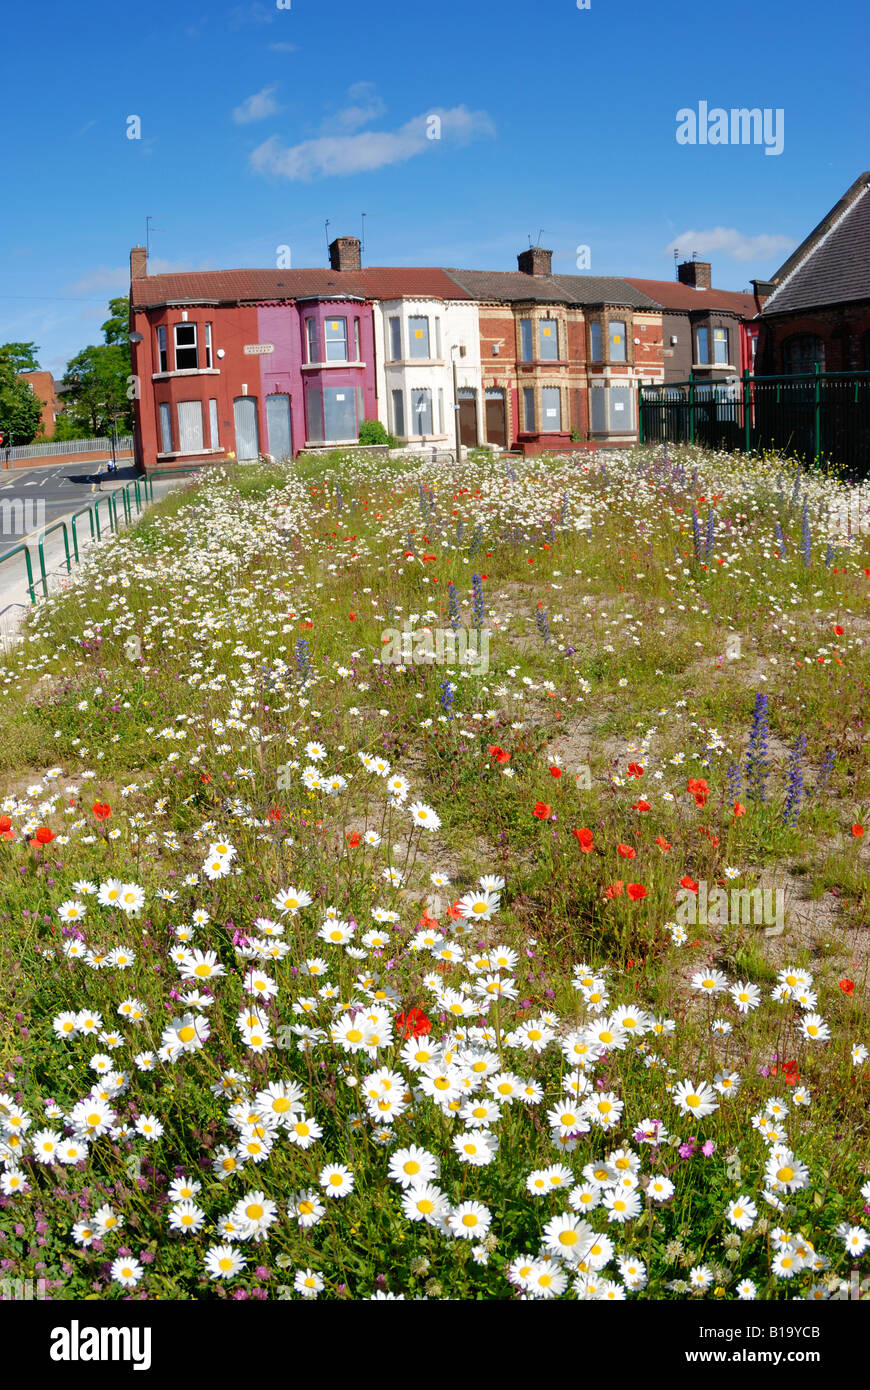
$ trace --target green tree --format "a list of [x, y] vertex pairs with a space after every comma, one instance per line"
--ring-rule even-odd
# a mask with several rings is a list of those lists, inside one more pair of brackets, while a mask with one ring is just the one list
[[38, 358], [39, 348], [34, 342], [11, 342], [0, 345], [0, 356], [8, 361], [16, 373], [40, 370]]
[[0, 351], [0, 430], [4, 437], [4, 447], [32, 442], [40, 427], [42, 403], [35, 395], [30, 385], [17, 377], [15, 367], [4, 354]]
[[101, 330], [104, 336], [104, 342], [108, 345], [120, 346], [126, 348], [129, 356], [129, 298], [125, 296], [109, 300], [109, 307], [110, 317], [103, 323]]
[[107, 435], [111, 433], [113, 417], [117, 417], [117, 429], [120, 434], [131, 433], [133, 425], [133, 404], [127, 395], [131, 366], [129, 338], [129, 302], [127, 297], [118, 297], [109, 302], [110, 317], [101, 325], [105, 343], [84, 348], [69, 361], [63, 380], [65, 405], [62, 417], [65, 421], [61, 438]]

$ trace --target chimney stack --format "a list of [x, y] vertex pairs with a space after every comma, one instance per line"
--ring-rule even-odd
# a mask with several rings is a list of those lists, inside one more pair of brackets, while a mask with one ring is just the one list
[[680, 283], [691, 286], [697, 289], [707, 290], [711, 289], [711, 263], [697, 260], [681, 262], [678, 267], [678, 279]]
[[147, 249], [141, 246], [137, 246], [131, 249], [130, 256], [130, 280], [145, 278], [147, 275]]
[[340, 272], [361, 270], [361, 241], [355, 237], [338, 237], [329, 246], [330, 268]]
[[523, 273], [542, 278], [550, 277], [552, 273], [551, 267], [552, 251], [536, 246], [532, 246], [517, 255], [518, 270]]

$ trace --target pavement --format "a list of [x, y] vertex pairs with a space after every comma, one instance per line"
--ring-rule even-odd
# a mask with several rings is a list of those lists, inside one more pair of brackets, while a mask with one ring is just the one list
[[[0, 561], [20, 544], [26, 544], [31, 557], [35, 591], [39, 600], [42, 596], [39, 561], [39, 541], [41, 533], [55, 522], [70, 517], [73, 513], [92, 506], [100, 496], [119, 490], [138, 475], [133, 464], [119, 464], [116, 475], [106, 476], [104, 464], [88, 463], [0, 473]], [[19, 554], [0, 566], [0, 651], [16, 642], [18, 627], [31, 605], [24, 553]], [[45, 564], [50, 594], [69, 585], [63, 531], [59, 529], [44, 541]], [[154, 478], [154, 502], [188, 480], [184, 478]], [[80, 555], [100, 541], [92, 540], [87, 518], [82, 517], [77, 528]], [[111, 534], [107, 506], [99, 510], [103, 538]], [[124, 508], [117, 503], [118, 525], [124, 526]], [[73, 576], [76, 569], [71, 536], [70, 543]], [[93, 481], [99, 469], [104, 472], [99, 486]], [[131, 510], [134, 521], [138, 514], [131, 494]], [[141, 490], [144, 508], [144, 478]]]

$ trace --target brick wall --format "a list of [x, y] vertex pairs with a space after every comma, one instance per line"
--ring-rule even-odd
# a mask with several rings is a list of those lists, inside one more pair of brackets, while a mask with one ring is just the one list
[[864, 355], [868, 350], [866, 336], [870, 331], [870, 301], [860, 301], [853, 304], [805, 311], [760, 319], [760, 337], [756, 360], [757, 374], [777, 375], [783, 372], [783, 344], [790, 336], [807, 334], [821, 337], [825, 345], [825, 371], [842, 372], [869, 370], [870, 362]]

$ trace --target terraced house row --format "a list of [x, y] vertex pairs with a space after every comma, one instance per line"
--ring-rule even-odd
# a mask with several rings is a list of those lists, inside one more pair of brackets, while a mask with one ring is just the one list
[[[462, 447], [488, 445], [532, 453], [594, 441], [628, 445], [637, 438], [637, 384], [663, 384], [675, 351], [663, 339], [665, 322], [673, 344], [675, 316], [684, 312], [689, 361], [716, 374], [739, 371], [748, 356], [749, 319], [758, 309], [748, 297], [721, 293], [695, 281], [704, 262], [680, 266], [680, 280], [697, 291], [689, 309], [665, 309], [654, 293], [674, 288], [666, 282], [552, 273], [550, 251], [533, 246], [519, 254], [517, 271], [362, 266], [358, 239], [341, 236], [329, 246], [329, 269], [245, 269], [148, 275], [145, 248], [131, 251], [131, 341], [138, 392], [136, 455], [149, 472], [223, 459], [284, 458], [306, 449], [356, 444], [362, 421], [377, 418], [406, 448], [454, 450], [458, 423]], [[728, 336], [730, 322], [731, 346], [723, 359], [718, 347]]]

